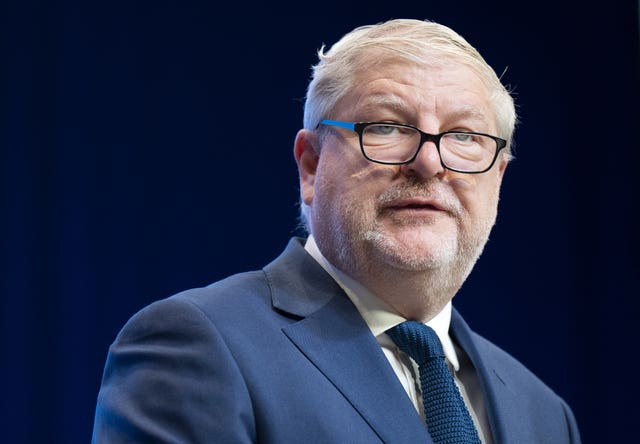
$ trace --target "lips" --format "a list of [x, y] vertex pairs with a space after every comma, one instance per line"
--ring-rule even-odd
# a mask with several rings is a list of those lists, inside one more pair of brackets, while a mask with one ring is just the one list
[[388, 203], [385, 207], [391, 210], [400, 211], [404, 210], [409, 211], [446, 211], [443, 205], [433, 200], [421, 198], [409, 198]]
[[442, 184], [435, 181], [424, 183], [403, 183], [390, 187], [377, 197], [376, 204], [379, 213], [394, 213], [400, 216], [404, 214], [413, 218], [418, 217], [424, 217], [431, 218], [437, 215], [446, 215], [456, 218], [461, 217], [462, 213], [462, 207], [460, 202], [452, 191]]

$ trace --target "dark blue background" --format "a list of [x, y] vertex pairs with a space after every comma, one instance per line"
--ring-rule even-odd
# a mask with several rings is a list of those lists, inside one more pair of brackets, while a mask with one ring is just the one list
[[142, 306], [186, 288], [204, 285], [232, 273], [260, 267], [280, 252], [296, 227], [298, 183], [291, 145], [302, 118], [302, 99], [318, 46], [332, 43], [355, 26], [398, 17], [427, 18], [449, 25], [468, 39], [514, 90], [522, 122], [516, 133], [516, 160], [506, 171], [499, 220], [483, 257], [455, 302], [473, 327], [518, 357], [572, 405], [586, 443], [628, 442], [640, 416], [634, 356], [638, 347], [638, 217], [640, 150], [638, 7], [636, 0], [615, 0], [598, 4], [579, 1], [487, 2], [476, 1], [323, 3], [283, 5], [219, 4], [212, 1], [4, 1], [0, 10], [2, 51], [0, 113], [0, 139], [2, 344], [0, 442], [89, 442], [96, 396], [108, 347], [125, 321]]

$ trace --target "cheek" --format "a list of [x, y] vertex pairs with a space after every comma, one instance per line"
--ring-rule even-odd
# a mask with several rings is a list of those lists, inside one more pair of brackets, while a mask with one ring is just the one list
[[316, 194], [323, 193], [339, 201], [349, 201], [352, 205], [360, 207], [366, 202], [375, 200], [378, 195], [382, 193], [397, 174], [397, 167], [393, 167], [372, 163], [360, 156], [341, 155], [337, 156], [332, 152], [328, 152], [326, 157], [321, 156], [315, 186]]
[[473, 223], [477, 220], [495, 217], [497, 207], [500, 183], [494, 176], [466, 175], [457, 173], [453, 173], [448, 179], [450, 185], [458, 197], [471, 223]]
[[449, 183], [454, 190], [461, 193], [468, 192], [477, 188], [478, 184], [478, 175], [471, 174], [467, 174], [459, 173], [451, 171], [446, 171], [444, 180]]
[[338, 199], [345, 194], [345, 183], [344, 179], [345, 172], [341, 165], [334, 162], [326, 157], [321, 157], [321, 161], [318, 166], [316, 180], [314, 186], [314, 192], [316, 199], [322, 201], [326, 207], [326, 205], [333, 200]]

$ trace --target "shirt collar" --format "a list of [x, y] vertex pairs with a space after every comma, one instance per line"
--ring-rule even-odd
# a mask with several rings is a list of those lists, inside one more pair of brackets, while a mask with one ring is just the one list
[[[373, 335], [377, 338], [391, 328], [407, 320], [394, 312], [390, 306], [362, 285], [331, 264], [320, 251], [312, 235], [308, 236], [305, 246], [306, 250], [333, 278], [345, 292], [360, 313]], [[451, 319], [452, 305], [450, 300], [439, 313], [425, 324], [435, 331], [441, 342], [446, 357], [456, 372], [459, 370], [459, 363], [452, 340], [448, 333]]]

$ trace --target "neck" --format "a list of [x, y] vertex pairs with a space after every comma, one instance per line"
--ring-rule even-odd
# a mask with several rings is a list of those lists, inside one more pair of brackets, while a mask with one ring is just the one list
[[358, 281], [391, 307], [404, 318], [423, 322], [427, 322], [440, 312], [455, 295], [461, 286], [464, 279], [457, 277], [455, 272], [448, 267], [433, 270], [413, 271], [402, 271], [387, 268], [385, 270], [352, 276]]

